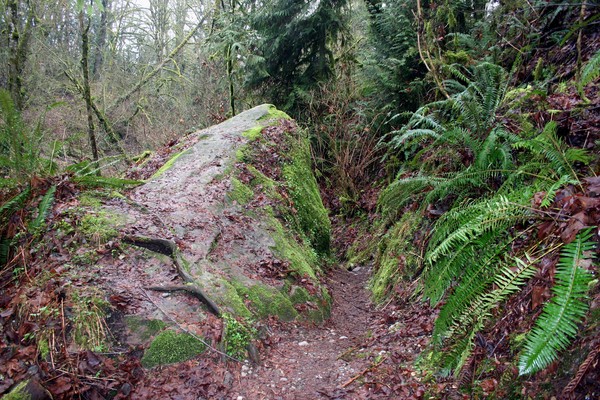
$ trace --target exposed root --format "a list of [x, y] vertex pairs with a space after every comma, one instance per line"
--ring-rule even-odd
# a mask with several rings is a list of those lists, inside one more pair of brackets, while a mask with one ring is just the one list
[[148, 287], [149, 290], [164, 292], [184, 291], [194, 296], [207, 306], [208, 310], [216, 316], [221, 318], [221, 313], [219, 307], [195, 284], [195, 280], [186, 270], [185, 266], [188, 264], [182, 255], [176, 243], [172, 241], [164, 239], [134, 236], [125, 236], [122, 241], [136, 246], [145, 248], [151, 251], [170, 256], [172, 259], [179, 275], [186, 284], [186, 285]]
[[161, 286], [148, 287], [145, 289], [149, 290], [161, 292], [167, 292], [184, 291], [192, 295], [197, 298], [206, 305], [210, 312], [211, 312], [219, 318], [221, 314], [217, 305], [211, 300], [196, 286], [188, 284], [188, 285]]

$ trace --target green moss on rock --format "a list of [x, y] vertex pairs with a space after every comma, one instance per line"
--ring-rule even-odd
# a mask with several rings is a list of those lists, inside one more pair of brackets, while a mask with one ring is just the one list
[[383, 237], [377, 257], [376, 262], [377, 269], [372, 279], [370, 284], [374, 300], [379, 303], [384, 300], [391, 290], [406, 273], [416, 269], [418, 262], [417, 256], [410, 250], [414, 248], [412, 242], [412, 238], [419, 225], [420, 217], [418, 213], [406, 213]]
[[277, 257], [283, 260], [289, 261], [290, 265], [290, 270], [295, 274], [297, 278], [304, 277], [310, 277], [313, 281], [317, 281], [316, 271], [320, 270], [318, 265], [319, 257], [313, 249], [308, 243], [299, 243], [283, 226], [279, 220], [272, 216], [268, 218], [270, 228], [272, 229], [272, 236], [275, 242], [274, 252]]
[[311, 296], [306, 289], [303, 288], [298, 286], [292, 286], [292, 287], [289, 294], [290, 300], [294, 305], [299, 304], [306, 303], [306, 302], [311, 300]]
[[278, 109], [273, 105], [269, 105], [268, 113], [258, 120], [262, 122], [266, 121], [273, 120], [277, 121], [282, 119], [291, 120], [292, 118], [286, 113]]
[[292, 162], [284, 166], [283, 171], [284, 178], [288, 189], [292, 197], [300, 225], [300, 229], [306, 234], [310, 241], [313, 248], [319, 253], [324, 255], [329, 254], [330, 246], [331, 225], [327, 211], [323, 205], [316, 180], [312, 172], [310, 158], [310, 154], [306, 137], [304, 137], [294, 145], [294, 152], [291, 154]]
[[234, 313], [234, 315], [245, 318], [252, 318], [252, 313], [248, 309], [241, 298], [236, 289], [236, 287], [229, 282], [224, 280], [219, 283], [224, 289], [224, 295], [221, 300], [224, 304], [224, 306], [230, 309], [230, 311]]
[[274, 288], [261, 284], [256, 284], [251, 286], [247, 286], [239, 282], [232, 282], [240, 296], [244, 297], [250, 304], [250, 306], [259, 318], [263, 318], [271, 315], [279, 317], [282, 321], [289, 321], [293, 320], [298, 316], [298, 312], [294, 308], [289, 298]]
[[244, 205], [251, 201], [254, 196], [254, 192], [248, 186], [244, 185], [241, 181], [236, 178], [232, 177], [231, 180], [231, 190], [227, 193], [227, 197], [232, 201], [237, 201], [237, 204]]
[[205, 345], [197, 339], [186, 333], [177, 333], [171, 330], [166, 330], [156, 337], [142, 358], [141, 363], [145, 368], [151, 368], [160, 365], [170, 364], [185, 361], [201, 353], [205, 350]]
[[256, 139], [260, 136], [263, 129], [263, 126], [258, 126], [254, 127], [242, 133], [242, 136], [246, 138], [251, 141]]
[[159, 177], [165, 172], [172, 167], [176, 160], [185, 154], [186, 154], [192, 151], [192, 149], [188, 149], [178, 153], [173, 156], [157, 171], [152, 175], [150, 179], [154, 179]]

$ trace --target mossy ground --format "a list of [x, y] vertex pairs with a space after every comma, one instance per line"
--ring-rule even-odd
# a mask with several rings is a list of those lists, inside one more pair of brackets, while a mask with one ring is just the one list
[[27, 385], [28, 381], [23, 381], [16, 386], [7, 394], [1, 397], [0, 400], [31, 400], [31, 396], [25, 389]]
[[157, 336], [144, 354], [140, 364], [146, 368], [151, 368], [156, 366], [170, 364], [185, 361], [201, 353], [205, 350], [205, 345], [197, 339], [186, 333], [177, 333], [172, 330], [166, 330]]
[[117, 236], [118, 232], [116, 228], [120, 222], [120, 217], [109, 213], [105, 211], [99, 211], [95, 212], [90, 212], [82, 217], [79, 223], [79, 231], [91, 242], [98, 245], [103, 244]]

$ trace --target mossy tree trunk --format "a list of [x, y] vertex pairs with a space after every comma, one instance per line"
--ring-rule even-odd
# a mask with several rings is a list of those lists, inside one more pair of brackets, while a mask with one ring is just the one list
[[82, 8], [79, 12], [79, 22], [81, 34], [82, 48], [81, 46], [82, 52], [80, 61], [83, 77], [83, 95], [86, 106], [88, 126], [88, 134], [93, 160], [98, 162], [98, 153], [93, 116], [93, 110], [89, 77], [89, 67], [88, 63], [89, 51], [89, 39], [90, 19]]
[[8, 18], [9, 64], [9, 73], [8, 80], [9, 90], [14, 103], [17, 110], [23, 110], [24, 98], [23, 75], [28, 53], [29, 43], [33, 21], [35, 17], [35, 11], [33, 6], [28, 0], [26, 3], [28, 7], [27, 15], [24, 24], [19, 11], [19, 0], [8, 0], [7, 6]]

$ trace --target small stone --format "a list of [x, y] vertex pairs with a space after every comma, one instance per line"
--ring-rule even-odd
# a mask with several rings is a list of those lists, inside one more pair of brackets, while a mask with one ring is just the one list
[[228, 371], [226, 371], [224, 375], [223, 384], [225, 387], [230, 388], [232, 387], [234, 380], [234, 378], [232, 374]]
[[281, 380], [279, 381], [286, 382], [289, 380], [287, 378], [283, 377], [279, 379]]
[[361, 270], [363, 268], [359, 267], [357, 267], [353, 269], [352, 272], [357, 272]]
[[298, 345], [301, 346], [308, 346], [308, 342], [306, 341], [301, 341], [303, 342], [299, 342]]
[[348, 339], [348, 337], [346, 336], [340, 336], [339, 339], [341, 340]]
[[131, 392], [132, 388], [131, 384], [127, 383], [124, 383], [121, 388], [120, 390], [123, 395], [127, 397]]
[[162, 296], [164, 298], [166, 298], [170, 296], [170, 294], [168, 293], [163, 293]]
[[243, 396], [239, 396], [238, 395], [237, 400], [244, 400], [244, 397]]

